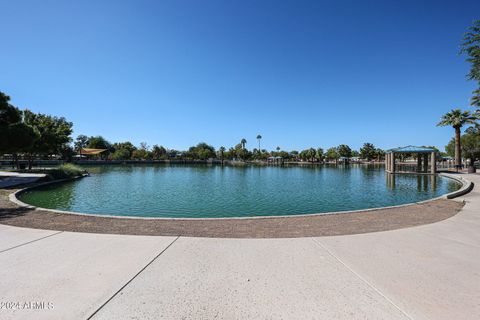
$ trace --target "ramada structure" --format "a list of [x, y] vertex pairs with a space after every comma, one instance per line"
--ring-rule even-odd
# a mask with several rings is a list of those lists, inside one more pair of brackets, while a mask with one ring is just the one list
[[[434, 148], [411, 146], [402, 147], [391, 149], [386, 152], [385, 161], [385, 169], [387, 173], [416, 173], [435, 174], [437, 170], [436, 165], [436, 156], [438, 151]], [[416, 154], [417, 161], [416, 166], [405, 166], [407, 165], [399, 166], [396, 163], [396, 156], [402, 154]]]

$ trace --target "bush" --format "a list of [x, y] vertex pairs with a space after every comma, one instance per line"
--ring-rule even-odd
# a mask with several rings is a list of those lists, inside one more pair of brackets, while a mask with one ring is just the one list
[[14, 170], [14, 172], [27, 173], [41, 173], [47, 175], [45, 180], [51, 180], [68, 179], [82, 176], [86, 172], [79, 167], [72, 164], [64, 164], [56, 168], [48, 169], [43, 169], [21, 170]]
[[63, 164], [57, 168], [50, 170], [46, 172], [54, 179], [64, 179], [78, 177], [84, 174], [84, 170], [72, 164]]

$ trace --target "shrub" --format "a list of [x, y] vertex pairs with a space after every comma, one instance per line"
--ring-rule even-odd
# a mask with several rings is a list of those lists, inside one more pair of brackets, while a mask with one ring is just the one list
[[57, 168], [49, 170], [46, 172], [54, 179], [64, 179], [77, 177], [81, 176], [84, 172], [81, 168], [72, 164], [63, 164]]
[[77, 166], [70, 164], [64, 164], [56, 168], [52, 168], [25, 170], [27, 169], [19, 170], [12, 170], [12, 172], [29, 173], [39, 173], [46, 174], [45, 180], [52, 180], [67, 179], [72, 178], [79, 177], [86, 173], [86, 171]]

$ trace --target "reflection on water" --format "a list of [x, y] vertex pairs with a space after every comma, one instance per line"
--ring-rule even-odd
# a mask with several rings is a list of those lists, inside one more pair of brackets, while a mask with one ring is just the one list
[[[442, 178], [438, 176], [434, 175], [414, 175], [416, 180], [416, 188], [418, 192], [428, 192], [435, 193], [437, 190], [437, 181]], [[386, 185], [388, 189], [393, 190], [396, 188], [396, 179], [398, 175], [408, 175], [406, 174], [386, 174]], [[449, 190], [451, 189], [446, 189]]]
[[117, 165], [109, 166], [86, 167], [92, 176], [77, 181], [46, 187], [23, 194], [20, 199], [36, 206], [89, 213], [142, 216], [181, 217], [213, 217], [302, 214], [352, 210], [401, 204], [429, 199], [453, 191], [460, 185], [451, 179], [428, 175], [397, 175], [385, 174], [383, 166], [374, 165], [324, 166], [305, 166], [265, 167], [257, 166], [229, 167], [202, 165]]
[[396, 185], [395, 184], [396, 175], [394, 174], [386, 174], [386, 182], [387, 188], [392, 190], [395, 189]]

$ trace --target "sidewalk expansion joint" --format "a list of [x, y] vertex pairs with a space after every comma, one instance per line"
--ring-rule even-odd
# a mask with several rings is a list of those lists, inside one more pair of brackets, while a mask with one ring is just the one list
[[350, 267], [338, 257], [319, 241], [316, 239], [312, 238], [313, 241], [320, 247], [326, 251], [326, 252], [340, 263], [352, 273], [376, 292], [397, 309], [405, 316], [409, 319], [413, 320], [413, 318], [409, 315], [390, 299], [372, 284], [359, 274]]
[[64, 232], [65, 231], [60, 231], [52, 234], [50, 234], [46, 236], [36, 239], [20, 244], [3, 250], [0, 250], [0, 253], [2, 253], [13, 249], [27, 245], [44, 239], [57, 235]]
[[138, 276], [146, 269], [159, 257], [177, 241], [180, 237], [181, 236], [177, 236], [173, 241], [158, 254], [139, 271], [118, 290], [106, 301], [90, 315], [87, 319], [87, 320], [91, 319], [105, 306], [112, 300], [126, 287]]

